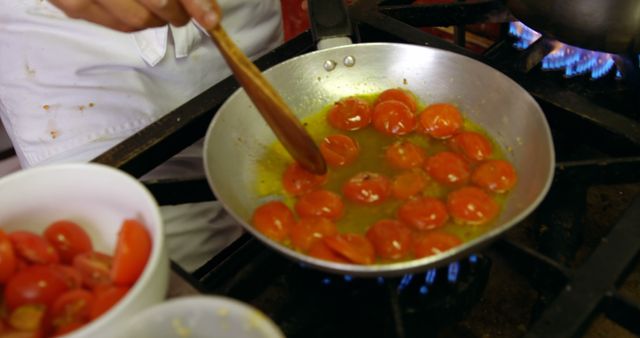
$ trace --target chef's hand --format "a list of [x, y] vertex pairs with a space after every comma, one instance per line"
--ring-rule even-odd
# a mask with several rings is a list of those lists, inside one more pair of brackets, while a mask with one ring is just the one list
[[170, 23], [176, 26], [181, 26], [189, 22], [192, 17], [207, 30], [211, 29], [218, 25], [221, 15], [220, 9], [215, 0], [48, 0], [54, 5], [61, 9], [70, 17], [85, 20], [124, 32], [130, 32], [163, 25]]

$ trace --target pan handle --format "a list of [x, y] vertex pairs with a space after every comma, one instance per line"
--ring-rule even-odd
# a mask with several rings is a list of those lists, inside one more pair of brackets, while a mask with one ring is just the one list
[[353, 32], [346, 4], [344, 0], [308, 0], [308, 11], [312, 33], [317, 44], [317, 49], [321, 50], [332, 47], [351, 44], [352, 41], [350, 37]]

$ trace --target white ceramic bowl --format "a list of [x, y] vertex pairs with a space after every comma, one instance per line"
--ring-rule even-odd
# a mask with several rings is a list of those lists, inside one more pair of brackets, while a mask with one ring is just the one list
[[151, 307], [132, 318], [130, 322], [120, 328], [115, 336], [120, 337], [156, 338], [160, 337], [219, 338], [284, 338], [283, 332], [263, 313], [251, 306], [233, 299], [219, 296], [190, 296], [170, 300], [162, 304]]
[[110, 254], [114, 253], [117, 235], [123, 220], [130, 218], [139, 220], [147, 227], [153, 242], [150, 258], [140, 278], [123, 298], [107, 312], [82, 328], [69, 334], [68, 337], [113, 337], [113, 330], [135, 314], [152, 305], [161, 302], [165, 298], [169, 279], [169, 262], [166, 251], [163, 226], [158, 206], [155, 200], [145, 187], [134, 178], [123, 172], [107, 166], [94, 164], [65, 164], [40, 167], [18, 171], [0, 179], [0, 226], [7, 231], [22, 229], [42, 234], [47, 226], [55, 220], [67, 219], [78, 223], [88, 232], [93, 242], [95, 250]]

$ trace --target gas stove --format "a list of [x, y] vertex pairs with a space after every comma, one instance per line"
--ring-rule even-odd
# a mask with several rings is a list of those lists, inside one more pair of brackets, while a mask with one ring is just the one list
[[[364, 279], [323, 273], [287, 260], [246, 234], [187, 278], [202, 292], [230, 296], [252, 304], [270, 316], [289, 337], [640, 337], [640, 265], [637, 260], [640, 249], [640, 101], [637, 55], [602, 55], [567, 47], [561, 52], [558, 44], [514, 22], [500, 0], [442, 2], [437, 4], [416, 4], [412, 1], [355, 0], [349, 8], [359, 42], [393, 42], [426, 45], [459, 53], [487, 63], [515, 80], [539, 102], [551, 127], [557, 156], [556, 174], [551, 190], [540, 207], [520, 224], [487, 249], [458, 262], [422, 273], [395, 278]], [[228, 78], [94, 160], [141, 176], [202, 137], [217, 108], [239, 87], [232, 78]], [[215, 199], [204, 177], [185, 180], [146, 182], [160, 204], [195, 202]], [[256, 61], [261, 70], [315, 49], [310, 32], [304, 32]], [[498, 33], [485, 48], [470, 47], [468, 28], [478, 24], [495, 25]], [[449, 34], [439, 34], [434, 27], [455, 27]]]

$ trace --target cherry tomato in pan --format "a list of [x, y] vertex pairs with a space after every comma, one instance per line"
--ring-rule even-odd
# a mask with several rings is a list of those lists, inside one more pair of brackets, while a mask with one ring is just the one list
[[303, 251], [308, 251], [315, 242], [321, 240], [323, 237], [337, 234], [338, 230], [335, 224], [329, 219], [322, 217], [304, 217], [299, 220], [296, 225], [291, 228], [290, 236], [293, 246]]
[[335, 167], [341, 167], [353, 163], [357, 158], [359, 154], [359, 147], [356, 141], [350, 137], [345, 135], [335, 134], [337, 135], [331, 135], [324, 138], [319, 147], [322, 154], [328, 165]]
[[307, 254], [312, 257], [329, 261], [341, 263], [349, 263], [349, 261], [344, 257], [336, 252], [332, 249], [322, 240], [316, 241], [311, 245]]
[[358, 234], [349, 233], [347, 234], [340, 234], [332, 236], [326, 236], [323, 240], [326, 245], [333, 250], [353, 263], [362, 264], [372, 264], [375, 259], [375, 251], [373, 246], [366, 237]]
[[323, 185], [327, 180], [327, 175], [316, 175], [303, 169], [296, 161], [288, 166], [283, 175], [283, 186], [285, 190], [292, 195], [297, 196], [311, 192]]
[[414, 130], [416, 123], [416, 118], [409, 108], [403, 102], [393, 100], [391, 101], [385, 101], [378, 104], [374, 107], [372, 122], [375, 129], [387, 135], [404, 135], [408, 134]]
[[390, 260], [397, 260], [407, 257], [411, 251], [411, 241], [412, 233], [410, 229], [401, 222], [396, 220], [385, 219], [377, 222], [368, 229], [366, 236], [372, 244], [377, 255], [383, 259]]
[[39, 304], [29, 304], [16, 307], [9, 315], [8, 321], [11, 326], [12, 327], [20, 331], [35, 331], [42, 327], [46, 309], [45, 305]]
[[512, 189], [515, 185], [517, 181], [517, 174], [514, 168], [508, 161], [502, 160], [489, 160], [479, 165], [474, 171], [471, 177], [472, 183], [487, 190], [497, 193], [504, 193]]
[[467, 159], [471, 161], [482, 161], [491, 157], [493, 151], [492, 149], [492, 145], [488, 138], [480, 133], [469, 131], [463, 131], [452, 138], [449, 142], [452, 149], [462, 154]]
[[55, 328], [65, 327], [73, 323], [82, 323], [90, 320], [90, 311], [95, 297], [93, 293], [83, 289], [75, 289], [67, 292], [58, 297], [51, 308], [51, 313], [52, 323]]
[[8, 234], [15, 250], [19, 255], [30, 263], [41, 264], [59, 263], [60, 259], [58, 254], [52, 245], [47, 242], [44, 238], [32, 232], [19, 230]]
[[439, 253], [444, 252], [463, 243], [457, 236], [443, 232], [437, 231], [429, 231], [421, 234], [414, 239], [414, 255], [416, 258], [420, 258], [438, 254]]
[[113, 263], [113, 258], [110, 256], [99, 252], [89, 251], [75, 256], [72, 264], [75, 269], [81, 273], [83, 284], [90, 289], [95, 289], [112, 283], [111, 276], [111, 271]]
[[335, 103], [335, 104], [329, 111], [327, 115], [327, 121], [334, 128], [347, 131], [351, 131], [360, 129], [369, 125], [371, 121], [372, 112], [369, 103], [364, 100], [356, 98], [346, 98]]
[[426, 171], [435, 181], [450, 186], [464, 185], [469, 179], [471, 173], [469, 164], [460, 156], [451, 152], [441, 152], [428, 158], [426, 162]]
[[334, 221], [339, 219], [344, 213], [344, 204], [340, 195], [326, 190], [318, 190], [302, 196], [298, 199], [295, 205], [295, 210], [300, 217], [309, 217], [314, 216], [325, 217]]
[[113, 286], [107, 288], [96, 291], [95, 296], [91, 305], [89, 309], [89, 316], [91, 320], [92, 320], [100, 316], [106, 312], [123, 298], [127, 293], [129, 289], [128, 287], [123, 287]]
[[426, 157], [424, 149], [417, 145], [408, 141], [400, 141], [392, 144], [385, 151], [385, 158], [394, 168], [403, 169], [408, 169], [422, 166]]
[[56, 250], [60, 256], [62, 262], [70, 263], [75, 255], [93, 250], [92, 242], [85, 230], [75, 223], [70, 221], [62, 220], [53, 223], [47, 227], [44, 233], [44, 237]]
[[291, 227], [295, 225], [295, 218], [293, 212], [283, 202], [277, 201], [272, 201], [261, 205], [254, 212], [252, 218], [252, 223], [256, 229], [271, 239], [278, 241], [283, 241], [288, 237]]
[[462, 128], [464, 120], [461, 114], [455, 106], [447, 103], [437, 103], [429, 106], [424, 110], [421, 113], [418, 118], [419, 122], [418, 128], [423, 132], [428, 134], [433, 137], [439, 139], [445, 139], [453, 136]]
[[499, 208], [498, 204], [485, 192], [480, 188], [468, 186], [461, 188], [450, 193], [447, 197], [447, 207], [451, 215], [457, 222], [480, 225], [486, 223], [498, 215]]
[[0, 230], [0, 283], [5, 283], [13, 274], [16, 270], [17, 266], [17, 262], [12, 244], [9, 238], [6, 233], [2, 230]]
[[429, 230], [441, 227], [445, 224], [449, 217], [446, 206], [442, 201], [432, 197], [419, 197], [421, 198], [410, 199], [399, 207], [397, 212], [397, 216], [402, 222], [419, 230]]
[[412, 170], [403, 172], [394, 177], [392, 183], [392, 193], [395, 198], [402, 199], [407, 199], [412, 196], [416, 195], [423, 191], [426, 186], [428, 180], [425, 173], [420, 170]]
[[4, 300], [11, 311], [23, 305], [34, 304], [39, 304], [49, 306], [53, 303], [58, 296], [69, 289], [66, 282], [55, 269], [50, 266], [42, 265], [33, 265], [17, 273], [9, 279], [4, 290]]
[[380, 174], [369, 172], [362, 172], [357, 174], [347, 181], [343, 186], [343, 193], [346, 198], [354, 202], [362, 204], [379, 204], [385, 201], [391, 193], [391, 183], [386, 177]]
[[114, 284], [122, 286], [129, 286], [133, 285], [143, 272], [151, 253], [152, 245], [152, 241], [149, 233], [144, 225], [137, 220], [127, 219], [122, 224], [118, 235], [111, 273], [111, 278]]
[[389, 89], [382, 92], [378, 97], [376, 101], [376, 105], [381, 102], [393, 100], [402, 102], [409, 108], [411, 112], [415, 112], [417, 109], [417, 104], [416, 99], [413, 94], [408, 91], [401, 89], [396, 88], [392, 89]]

